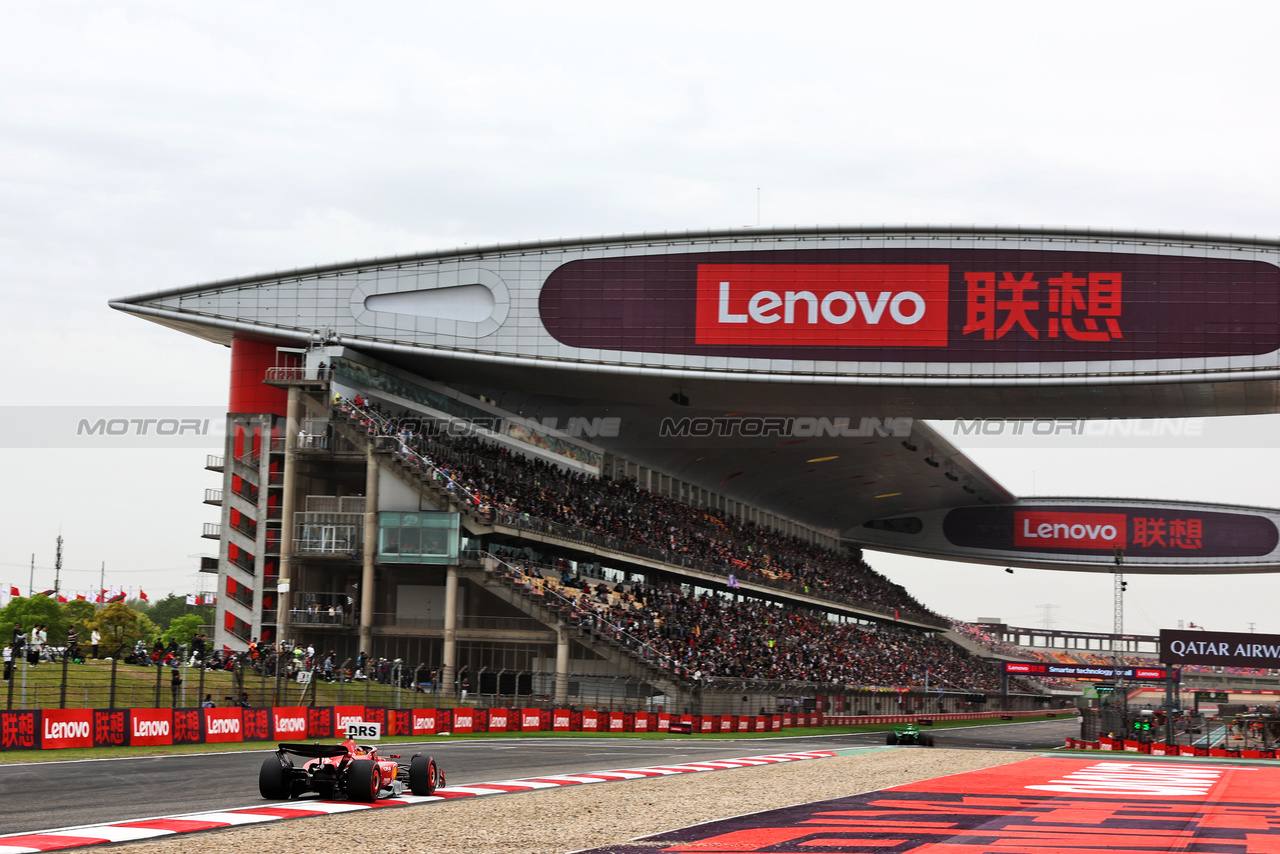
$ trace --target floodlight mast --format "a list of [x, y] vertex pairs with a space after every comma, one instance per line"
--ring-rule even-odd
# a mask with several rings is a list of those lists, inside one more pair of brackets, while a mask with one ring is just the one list
[[[1123, 579], [1124, 550], [1117, 546], [1114, 551], [1114, 617], [1112, 643], [1113, 663], [1115, 682], [1115, 694], [1121, 696], [1123, 703], [1122, 686], [1122, 658], [1121, 653], [1123, 629], [1123, 596], [1126, 585]], [[1127, 702], [1122, 704], [1127, 707]]]

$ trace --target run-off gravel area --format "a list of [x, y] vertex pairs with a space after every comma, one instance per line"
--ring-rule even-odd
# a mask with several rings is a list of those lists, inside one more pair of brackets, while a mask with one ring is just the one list
[[371, 810], [165, 838], [153, 842], [111, 845], [111, 854], [203, 854], [207, 852], [269, 852], [275, 854], [350, 854], [354, 851], [435, 854], [474, 852], [498, 854], [559, 854], [613, 844], [685, 826], [775, 808], [859, 794], [919, 780], [1015, 762], [1027, 757], [1007, 752], [901, 748], [858, 755], [667, 777], [587, 785]]

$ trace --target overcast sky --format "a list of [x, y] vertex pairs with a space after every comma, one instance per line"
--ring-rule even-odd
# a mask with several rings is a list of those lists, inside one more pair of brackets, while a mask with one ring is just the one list
[[[226, 407], [228, 351], [108, 309], [109, 298], [295, 266], [495, 242], [607, 233], [802, 224], [940, 224], [1067, 225], [1280, 236], [1273, 38], [1280, 9], [1274, 4], [1108, 3], [724, 3], [566, 4], [40, 2], [5, 4], [0, 31], [0, 244], [8, 381], [0, 453], [6, 487], [0, 494], [0, 588], [26, 587], [33, 552], [37, 590], [53, 586], [54, 538], [64, 535], [63, 589], [93, 589], [105, 562], [107, 586], [146, 589], [151, 598], [199, 589], [198, 555], [217, 551], [199, 532], [219, 514], [200, 499], [221, 477], [202, 468], [209, 449], [107, 448], [42, 426], [101, 407]], [[974, 448], [972, 456], [1017, 494], [1147, 496], [1276, 506], [1277, 451], [1269, 439], [1249, 448], [1110, 449]], [[871, 555], [872, 562], [937, 610], [965, 620], [996, 615], [1011, 623], [1107, 632], [1113, 620], [1108, 576], [1018, 571]], [[1187, 620], [1219, 630], [1278, 632], [1274, 575], [1177, 579], [1131, 576], [1125, 628], [1147, 633]], [[1272, 436], [1280, 420], [1253, 419], [1250, 435]]]

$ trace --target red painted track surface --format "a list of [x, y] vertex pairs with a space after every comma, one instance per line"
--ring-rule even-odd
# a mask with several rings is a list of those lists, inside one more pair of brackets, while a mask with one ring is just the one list
[[406, 794], [369, 804], [311, 799], [277, 802], [262, 801], [248, 807], [187, 815], [162, 817], [56, 830], [0, 836], [0, 854], [25, 854], [117, 842], [133, 841], [277, 820], [432, 802], [446, 799], [476, 797], [547, 788], [701, 772], [833, 757], [834, 751], [820, 750], [642, 768], [624, 769], [575, 775], [561, 775], [439, 788], [433, 796], [421, 797]]
[[643, 843], [595, 849], [591, 854], [749, 854], [842, 854], [846, 852], [892, 854], [1148, 854], [1155, 852], [1196, 852], [1200, 854], [1279, 854], [1280, 846], [1280, 768], [1183, 762], [1154, 762], [1128, 757], [1113, 759], [1043, 758], [891, 788], [875, 793], [738, 817], [646, 838]]

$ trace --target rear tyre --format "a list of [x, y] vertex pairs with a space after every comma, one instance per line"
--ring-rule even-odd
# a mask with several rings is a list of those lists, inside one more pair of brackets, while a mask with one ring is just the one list
[[891, 732], [886, 735], [886, 745], [898, 745], [898, 736], [895, 732]]
[[410, 791], [417, 796], [431, 796], [436, 789], [439, 777], [439, 770], [433, 758], [425, 755], [417, 755], [412, 758], [410, 765], [409, 776]]
[[265, 799], [280, 800], [287, 800], [290, 796], [289, 767], [276, 755], [271, 755], [265, 759], [260, 769], [259, 780], [260, 793]]
[[376, 801], [379, 788], [379, 778], [376, 761], [368, 759], [357, 759], [352, 761], [347, 776], [347, 795], [349, 800], [366, 803], [372, 803]]

